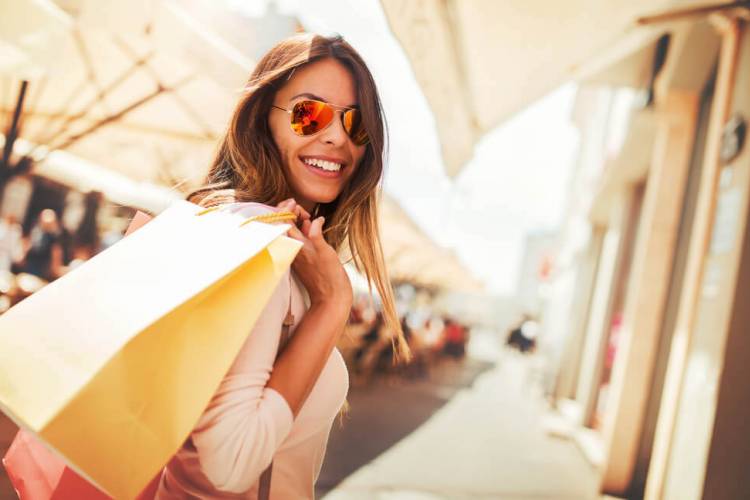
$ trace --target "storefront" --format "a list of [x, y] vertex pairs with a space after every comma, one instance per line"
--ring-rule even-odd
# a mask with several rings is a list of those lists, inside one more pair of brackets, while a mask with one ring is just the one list
[[717, 19], [715, 25], [722, 38], [720, 54], [706, 139], [705, 153], [685, 265], [683, 281], [657, 422], [655, 439], [646, 492], [648, 498], [702, 498], [721, 499], [748, 498], [750, 490], [746, 480], [750, 399], [743, 388], [750, 359], [748, 339], [748, 289], [746, 283], [750, 261], [747, 218], [750, 183], [750, 155], [744, 141], [747, 120], [750, 115], [750, 40], [746, 17]]
[[[591, 237], [579, 263], [582, 277], [595, 268], [594, 279], [580, 281], [576, 293], [585, 305], [571, 311], [571, 322], [578, 326], [569, 337], [555, 392], [561, 407], [581, 427], [570, 433], [602, 471], [601, 492], [624, 498], [678, 499], [699, 498], [745, 498], [750, 493], [741, 480], [748, 448], [746, 427], [750, 398], [740, 388], [750, 362], [750, 342], [740, 334], [746, 332], [748, 295], [741, 287], [750, 267], [746, 222], [750, 181], [750, 157], [742, 144], [750, 109], [750, 38], [746, 33], [746, 9], [694, 17], [668, 26], [669, 41], [662, 46], [664, 61], [654, 65], [650, 103], [634, 114], [614, 160], [602, 156], [603, 166], [589, 210]], [[653, 140], [646, 161], [632, 145], [644, 121], [650, 123]]]

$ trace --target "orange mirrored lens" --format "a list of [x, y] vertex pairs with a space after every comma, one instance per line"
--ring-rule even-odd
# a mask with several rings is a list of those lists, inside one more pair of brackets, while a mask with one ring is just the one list
[[309, 100], [299, 102], [293, 106], [291, 117], [291, 124], [293, 131], [299, 135], [310, 135], [320, 131], [330, 123], [334, 115], [333, 109], [325, 103], [316, 101]]
[[363, 125], [360, 111], [356, 109], [352, 109], [346, 111], [343, 115], [343, 119], [344, 127], [353, 142], [358, 145], [365, 145], [368, 141], [368, 137]]

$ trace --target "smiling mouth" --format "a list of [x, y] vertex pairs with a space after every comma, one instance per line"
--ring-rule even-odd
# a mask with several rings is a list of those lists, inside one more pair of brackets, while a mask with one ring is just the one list
[[310, 166], [329, 172], [338, 172], [344, 168], [343, 164], [335, 162], [314, 158], [301, 158], [302, 162]]

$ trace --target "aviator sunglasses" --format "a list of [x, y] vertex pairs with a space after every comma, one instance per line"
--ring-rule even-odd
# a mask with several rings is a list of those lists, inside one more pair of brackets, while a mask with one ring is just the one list
[[309, 136], [325, 130], [332, 123], [337, 110], [342, 113], [342, 123], [346, 132], [354, 144], [361, 146], [367, 144], [369, 139], [362, 123], [361, 113], [358, 109], [333, 105], [322, 101], [308, 99], [296, 103], [291, 110], [273, 104], [272, 107], [289, 113], [293, 132], [300, 136]]

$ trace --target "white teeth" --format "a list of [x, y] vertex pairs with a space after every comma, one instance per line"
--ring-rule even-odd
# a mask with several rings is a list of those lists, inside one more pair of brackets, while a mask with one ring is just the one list
[[337, 171], [341, 169], [342, 165], [337, 163], [332, 162], [318, 159], [311, 158], [307, 158], [302, 161], [312, 166], [318, 167], [324, 170], [329, 171]]

